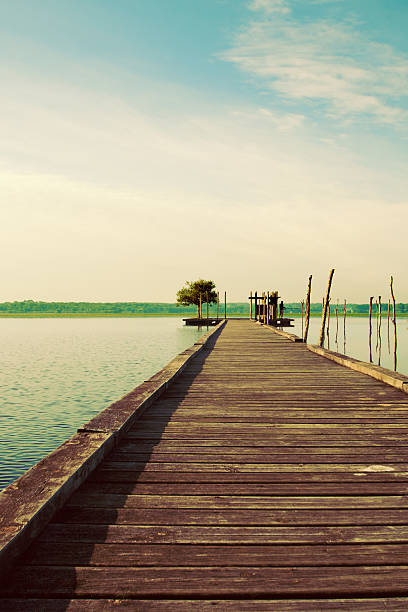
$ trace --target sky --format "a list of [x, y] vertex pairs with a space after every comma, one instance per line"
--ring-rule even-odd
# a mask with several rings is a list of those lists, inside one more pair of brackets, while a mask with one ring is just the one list
[[277, 290], [287, 302], [304, 299], [309, 274], [313, 274], [312, 301], [321, 301], [331, 267], [335, 269], [332, 298], [366, 303], [371, 295], [389, 299], [389, 276], [393, 274], [397, 301], [408, 302], [407, 249], [408, 203], [408, 4], [407, 0], [131, 0], [0, 0], [0, 300], [175, 301], [175, 293], [187, 280], [212, 279], [230, 301], [245, 301], [250, 291]]

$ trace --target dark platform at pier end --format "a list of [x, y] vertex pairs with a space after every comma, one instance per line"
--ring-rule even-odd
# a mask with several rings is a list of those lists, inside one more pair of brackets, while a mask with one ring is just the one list
[[[248, 320], [229, 320], [210, 331], [200, 345], [176, 359], [166, 375], [163, 371], [81, 429], [77, 436], [103, 440], [107, 448], [81, 473], [81, 460], [68, 493], [57, 502], [57, 492], [40, 506], [49, 508], [35, 529], [21, 519], [24, 509], [15, 504], [2, 526], [4, 569], [9, 554], [17, 560], [4, 578], [0, 593], [0, 610], [156, 610], [302, 610], [408, 610], [408, 394], [325, 358], [269, 328]], [[2, 501], [15, 500], [18, 491], [9, 489]], [[12, 486], [22, 489], [29, 483], [30, 474]], [[131, 412], [143, 407], [136, 419]], [[18, 555], [15, 543], [20, 538]]]

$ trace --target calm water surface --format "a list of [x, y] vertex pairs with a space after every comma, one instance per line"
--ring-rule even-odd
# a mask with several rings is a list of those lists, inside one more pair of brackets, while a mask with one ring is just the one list
[[206, 329], [199, 331], [193, 327], [185, 327], [180, 318], [149, 318], [40, 318], [24, 319], [0, 318], [0, 489], [7, 485], [68, 438], [84, 423], [108, 405], [125, 394], [160, 369], [177, 354], [193, 344]]
[[[344, 322], [342, 317], [338, 317], [338, 328], [334, 315], [330, 317], [329, 337], [325, 336], [325, 348], [351, 356], [364, 361], [369, 361], [369, 328], [368, 317], [346, 317], [346, 332], [344, 336]], [[381, 329], [381, 344], [377, 342], [377, 325], [374, 316], [372, 322], [372, 359], [374, 364], [393, 370], [394, 366], [394, 333], [392, 323], [390, 320], [388, 343], [388, 330], [387, 319], [382, 318]], [[408, 376], [408, 318], [397, 319], [397, 371]], [[308, 344], [318, 344], [321, 324], [321, 317], [312, 317], [310, 321]], [[302, 323], [301, 318], [296, 318], [294, 322], [295, 328], [288, 331], [302, 336]]]

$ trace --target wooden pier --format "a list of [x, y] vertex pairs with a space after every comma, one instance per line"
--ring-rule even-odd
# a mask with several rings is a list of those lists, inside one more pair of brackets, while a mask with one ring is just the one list
[[[254, 321], [230, 320], [220, 329], [216, 328], [179, 376], [148, 406], [141, 417], [129, 423], [115, 439], [115, 448], [98, 465], [39, 533], [4, 581], [0, 594], [0, 609], [25, 611], [100, 610], [303, 610], [408, 610], [408, 394], [329, 360]], [[90, 437], [113, 431], [96, 420], [81, 433]]]

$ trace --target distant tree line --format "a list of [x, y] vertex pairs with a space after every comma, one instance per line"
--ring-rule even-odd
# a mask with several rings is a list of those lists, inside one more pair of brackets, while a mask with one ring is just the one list
[[[50, 302], [41, 301], [25, 300], [21, 301], [5, 302], [0, 303], [0, 313], [15, 314], [31, 313], [74, 314], [183, 314], [197, 313], [196, 305], [187, 306], [174, 303], [142, 302]], [[228, 314], [236, 314], [249, 315], [249, 304], [245, 302], [227, 303]], [[368, 314], [369, 304], [357, 304], [351, 303], [346, 306], [347, 313]], [[285, 303], [285, 314], [291, 313], [296, 314], [301, 313], [301, 303]], [[408, 304], [398, 303], [396, 307], [396, 314], [408, 313]], [[311, 313], [317, 314], [322, 312], [322, 303], [312, 303], [311, 308]], [[216, 304], [211, 304], [209, 310], [212, 316], [216, 313]], [[219, 305], [219, 312], [222, 317], [224, 310], [224, 305], [222, 301]], [[336, 305], [331, 303], [330, 310], [334, 313]], [[343, 312], [343, 304], [339, 304], [339, 313]], [[383, 304], [383, 314], [387, 309], [387, 304]]]
[[[0, 303], [0, 313], [49, 313], [56, 314], [60, 313], [85, 314], [166, 314], [198, 313], [196, 305], [180, 305], [176, 303], [140, 302], [115, 302], [111, 303], [97, 302], [49, 302], [41, 301], [25, 300], [23, 301], [17, 301]], [[228, 312], [232, 314], [249, 313], [249, 305], [246, 303], [228, 303]], [[216, 310], [216, 305], [210, 304], [210, 311], [213, 315]], [[221, 313], [223, 313], [224, 305], [222, 302], [219, 307]]]

